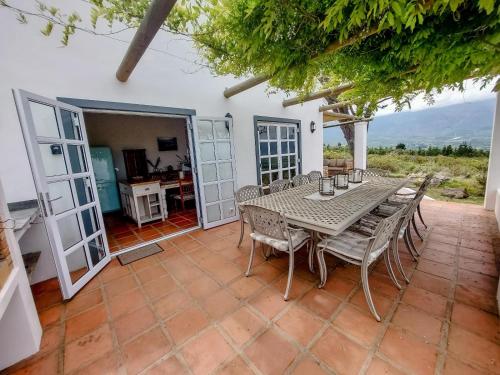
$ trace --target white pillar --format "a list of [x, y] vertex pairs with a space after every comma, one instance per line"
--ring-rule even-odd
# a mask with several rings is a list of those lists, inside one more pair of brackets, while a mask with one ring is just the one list
[[354, 128], [354, 168], [366, 169], [367, 165], [367, 144], [368, 122], [366, 121], [363, 122], [355, 123]]
[[491, 143], [489, 162], [485, 195], [484, 207], [488, 210], [493, 210], [495, 207], [497, 192], [500, 188], [500, 94], [498, 91], [495, 97], [497, 97], [495, 114], [494, 115]]

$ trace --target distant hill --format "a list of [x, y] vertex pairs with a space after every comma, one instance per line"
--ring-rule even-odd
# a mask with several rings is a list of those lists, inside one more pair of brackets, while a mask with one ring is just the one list
[[[457, 145], [466, 142], [477, 148], [489, 149], [495, 103], [495, 98], [480, 101], [464, 103], [442, 107], [431, 107], [425, 110], [401, 112], [376, 117], [370, 124], [368, 136], [368, 145], [373, 147], [384, 146], [394, 146], [399, 143], [404, 143], [409, 148], [425, 147], [430, 146]], [[324, 143], [334, 145], [340, 143], [344, 144], [345, 140], [339, 128], [324, 129]]]

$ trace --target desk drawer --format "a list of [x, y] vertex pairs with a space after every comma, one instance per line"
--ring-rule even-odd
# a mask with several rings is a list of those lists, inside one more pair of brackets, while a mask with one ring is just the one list
[[160, 187], [158, 183], [153, 183], [155, 184], [148, 184], [136, 186], [133, 186], [133, 189], [134, 195], [140, 195], [151, 194], [160, 193]]

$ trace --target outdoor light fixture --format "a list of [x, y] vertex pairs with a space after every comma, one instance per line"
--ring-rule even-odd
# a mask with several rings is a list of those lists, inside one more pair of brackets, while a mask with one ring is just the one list
[[340, 173], [335, 176], [335, 187], [338, 189], [348, 189], [349, 175], [350, 174], [344, 173]]
[[316, 125], [314, 121], [311, 121], [310, 124], [310, 129], [311, 133], [314, 133], [316, 129]]
[[332, 196], [335, 194], [334, 189], [334, 178], [325, 177], [321, 177], [319, 180], [319, 191], [320, 195], [327, 195]]
[[363, 170], [358, 168], [355, 168], [349, 171], [349, 182], [352, 183], [361, 183], [363, 179]]

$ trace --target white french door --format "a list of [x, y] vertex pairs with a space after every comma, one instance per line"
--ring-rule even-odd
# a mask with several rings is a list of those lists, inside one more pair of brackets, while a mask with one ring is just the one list
[[54, 258], [64, 298], [69, 299], [100, 271], [110, 260], [110, 256], [91, 160], [83, 116], [81, 109], [64, 103], [42, 97], [20, 90], [15, 90], [14, 93], [33, 175], [43, 216]]
[[267, 186], [273, 181], [280, 179], [290, 180], [299, 173], [300, 169], [299, 147], [298, 140], [299, 140], [298, 127], [297, 123], [279, 123], [275, 122], [257, 121], [257, 153], [259, 172], [260, 184]]
[[234, 221], [238, 219], [234, 193], [236, 188], [236, 175], [232, 119], [228, 118], [197, 117], [193, 122], [193, 130], [197, 172], [200, 195], [200, 204], [203, 221], [203, 227], [206, 229]]

